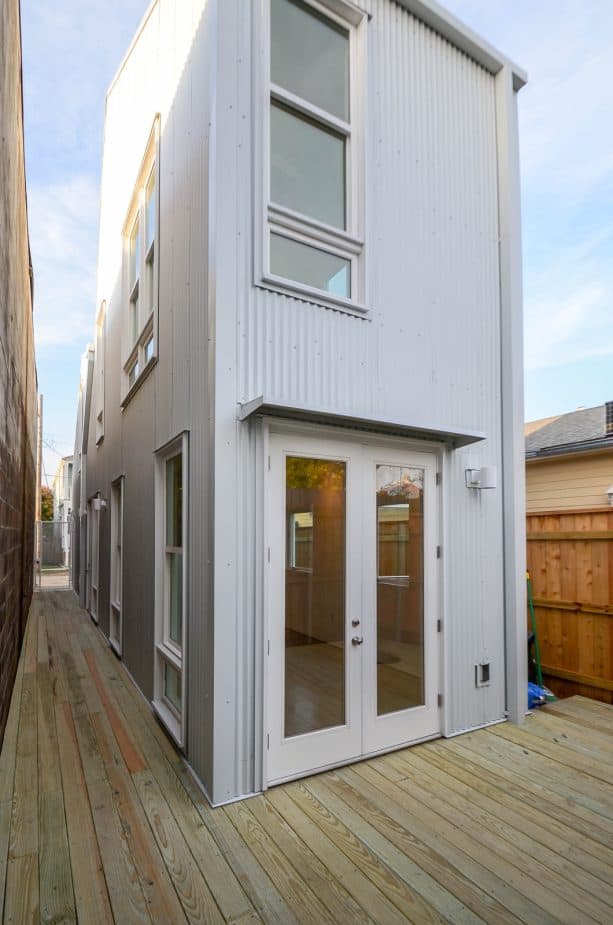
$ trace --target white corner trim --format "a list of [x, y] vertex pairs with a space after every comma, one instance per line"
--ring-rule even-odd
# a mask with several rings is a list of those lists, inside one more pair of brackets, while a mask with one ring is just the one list
[[506, 65], [496, 76], [496, 113], [498, 158], [500, 311], [502, 426], [503, 552], [506, 688], [506, 704], [509, 720], [515, 723], [523, 722], [527, 705], [526, 610], [525, 477], [523, 422], [523, 314], [519, 148], [516, 93], [511, 68]]

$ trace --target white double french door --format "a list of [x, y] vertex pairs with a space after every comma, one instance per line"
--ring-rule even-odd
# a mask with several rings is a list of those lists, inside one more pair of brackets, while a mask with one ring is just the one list
[[268, 539], [265, 773], [267, 785], [435, 735], [440, 731], [438, 613], [436, 455], [392, 446], [272, 433], [268, 490]]

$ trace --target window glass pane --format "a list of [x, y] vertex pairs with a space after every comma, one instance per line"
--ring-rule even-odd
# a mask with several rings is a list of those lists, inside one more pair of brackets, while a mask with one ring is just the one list
[[131, 342], [134, 343], [138, 337], [139, 329], [139, 295], [138, 290], [130, 303], [130, 318]]
[[140, 243], [139, 222], [138, 218], [134, 224], [130, 237], [130, 289], [132, 289], [136, 281], [139, 277], [140, 271]]
[[180, 648], [182, 644], [182, 584], [183, 580], [182, 561], [182, 553], [167, 553], [169, 586], [168, 590], [169, 598], [169, 615], [168, 630], [170, 639]]
[[182, 547], [182, 457], [180, 453], [166, 461], [166, 546], [173, 547]]
[[272, 82], [317, 106], [344, 120], [349, 121], [349, 33], [304, 4], [295, 0], [271, 0], [271, 76]]
[[351, 294], [350, 272], [351, 268], [349, 260], [277, 234], [271, 233], [270, 259], [271, 271], [274, 275], [319, 289], [340, 297], [350, 298]]
[[297, 569], [312, 570], [313, 526], [313, 512], [309, 511], [289, 513], [288, 560], [288, 567]]
[[153, 347], [154, 341], [152, 336], [145, 345], [144, 352], [145, 363], [149, 362], [153, 356]]
[[376, 510], [377, 517], [377, 714], [382, 715], [424, 704], [424, 664], [423, 547], [424, 473], [422, 469], [378, 465], [377, 472]]
[[140, 371], [139, 364], [137, 360], [130, 369], [128, 376], [128, 381], [130, 387], [135, 383]]
[[153, 311], [154, 307], [154, 259], [154, 250], [152, 250], [148, 258], [146, 265], [147, 291], [147, 299], [148, 315]]
[[146, 251], [148, 251], [151, 244], [154, 240], [155, 236], [156, 212], [155, 181], [155, 167], [150, 176], [146, 189]]
[[345, 702], [346, 660], [345, 656], [346, 540], [346, 466], [344, 462], [312, 458], [286, 457], [286, 514], [287, 548], [285, 578], [285, 738], [344, 724], [346, 715]]
[[345, 203], [345, 138], [274, 103], [271, 108], [271, 196], [273, 201], [330, 225], [341, 228], [346, 228]]
[[181, 694], [181, 673], [168, 663], [164, 662], [164, 696], [175, 708], [179, 712], [181, 712], [182, 701]]

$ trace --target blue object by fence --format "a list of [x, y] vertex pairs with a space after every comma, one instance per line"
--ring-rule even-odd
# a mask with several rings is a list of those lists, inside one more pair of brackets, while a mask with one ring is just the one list
[[532, 682], [528, 682], [528, 708], [531, 709], [543, 705], [547, 702], [547, 690]]

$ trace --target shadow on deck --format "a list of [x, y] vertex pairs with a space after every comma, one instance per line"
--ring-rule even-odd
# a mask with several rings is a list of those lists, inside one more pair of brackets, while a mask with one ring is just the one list
[[524, 728], [504, 725], [416, 747], [274, 789], [262, 796], [212, 810], [145, 702], [71, 592], [43, 591], [34, 597], [0, 761], [0, 904], [4, 922], [157, 923], [361, 923], [445, 922], [606, 923], [613, 922], [613, 708], [577, 697], [554, 705], [528, 720]]

